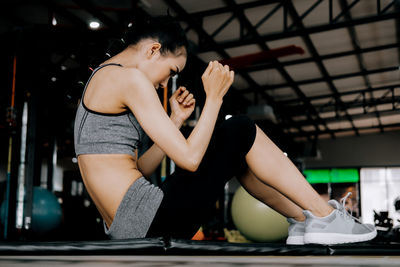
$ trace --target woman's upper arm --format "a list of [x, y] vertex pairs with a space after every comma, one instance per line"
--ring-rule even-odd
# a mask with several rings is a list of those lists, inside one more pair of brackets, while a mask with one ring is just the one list
[[156, 90], [149, 80], [139, 70], [133, 69], [128, 69], [120, 81], [125, 82], [119, 87], [122, 104], [129, 108], [133, 113], [140, 124], [148, 136], [173, 160], [181, 167], [189, 170], [195, 168], [196, 163], [192, 161], [187, 141], [170, 119], [164, 110], [156, 93]]

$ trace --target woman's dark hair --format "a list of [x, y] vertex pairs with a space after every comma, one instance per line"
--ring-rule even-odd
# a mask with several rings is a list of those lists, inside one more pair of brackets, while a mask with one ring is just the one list
[[134, 46], [142, 40], [149, 38], [156, 40], [161, 44], [160, 52], [164, 55], [169, 52], [176, 53], [179, 49], [183, 47], [185, 48], [184, 52], [187, 52], [188, 42], [185, 33], [178, 22], [171, 16], [167, 15], [168, 16], [162, 16], [144, 19], [139, 19], [133, 22], [131, 26], [126, 31], [123, 37], [118, 39], [116, 38], [109, 40], [105, 52], [102, 52], [101, 56], [96, 56], [91, 59], [89, 64], [92, 68], [96, 68], [100, 64], [106, 60], [114, 56], [130, 46]]
[[139, 20], [133, 22], [131, 27], [128, 28], [123, 39], [127, 46], [135, 45], [144, 39], [149, 38], [153, 39], [157, 41], [162, 45], [160, 51], [163, 55], [168, 52], [176, 53], [180, 48], [184, 47], [186, 51], [188, 46], [188, 42], [185, 33], [178, 22], [171, 16], [160, 16], [158, 17], [151, 18], [144, 20]]

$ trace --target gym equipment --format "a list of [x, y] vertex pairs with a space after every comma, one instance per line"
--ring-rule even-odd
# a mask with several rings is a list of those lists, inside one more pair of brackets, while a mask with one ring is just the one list
[[[35, 235], [39, 235], [47, 233], [57, 228], [61, 224], [62, 218], [62, 210], [57, 198], [54, 194], [47, 190], [43, 188], [39, 187], [33, 187], [33, 201], [32, 220], [31, 229]], [[6, 202], [4, 201], [1, 206], [0, 211], [0, 221], [3, 225], [6, 219]]]
[[[61, 224], [62, 218], [62, 210], [57, 198], [54, 194], [47, 190], [43, 188], [39, 187], [33, 187], [33, 199], [32, 222], [32, 230], [34, 234], [38, 235], [42, 234], [47, 233], [55, 229]], [[3, 202], [0, 209], [0, 220], [3, 225], [6, 218], [6, 202]]]
[[49, 232], [57, 228], [61, 224], [62, 218], [62, 213], [61, 206], [58, 201], [57, 197], [52, 193], [44, 188], [38, 187], [34, 187], [33, 192], [33, 200], [32, 223], [32, 231], [36, 234], [41, 234]]
[[253, 197], [241, 186], [235, 193], [233, 197], [231, 209], [233, 222], [239, 231], [249, 240], [257, 242], [273, 242], [280, 241], [286, 238], [288, 234], [288, 228], [289, 224], [284, 216], [283, 216], [266, 205]]
[[[3, 235], [4, 239], [7, 239], [8, 230], [9, 204], [10, 195], [11, 173], [12, 150], [13, 144], [13, 136], [14, 135], [10, 134], [9, 139], [8, 157], [7, 166], [6, 190], [6, 197], [4, 203], [4, 211], [2, 206], [1, 211], [1, 216], [4, 216], [4, 222], [2, 222], [4, 228]], [[16, 74], [16, 70], [17, 58], [18, 57], [14, 56], [13, 63], [13, 75], [12, 86], [11, 101], [11, 105], [7, 113], [7, 122], [10, 128], [15, 128], [17, 123], [16, 120], [16, 112], [14, 108], [15, 106], [15, 94]]]
[[394, 200], [395, 211], [397, 212], [400, 212], [400, 196], [398, 197]]
[[21, 131], [20, 161], [18, 168], [17, 196], [16, 213], [16, 218], [15, 227], [20, 230], [22, 229], [24, 224], [29, 225], [29, 221], [24, 220], [24, 212], [26, 201], [25, 203], [26, 193], [26, 159], [27, 143], [28, 121], [28, 104], [29, 103], [25, 102], [23, 108]]

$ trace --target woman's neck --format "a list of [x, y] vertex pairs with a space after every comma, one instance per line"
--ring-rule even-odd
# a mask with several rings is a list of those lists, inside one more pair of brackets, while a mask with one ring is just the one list
[[103, 64], [112, 63], [114, 63], [119, 64], [125, 67], [132, 67], [136, 68], [137, 66], [137, 62], [138, 56], [135, 50], [136, 49], [125, 49], [125, 50], [105, 61]]

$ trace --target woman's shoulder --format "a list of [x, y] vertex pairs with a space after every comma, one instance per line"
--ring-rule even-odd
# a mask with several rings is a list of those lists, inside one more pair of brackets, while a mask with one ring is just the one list
[[148, 83], [149, 81], [148, 79], [143, 72], [136, 68], [130, 67], [121, 67], [117, 68], [110, 68], [107, 72], [103, 77], [111, 82], [115, 85], [119, 85], [118, 87], [123, 88], [130, 87], [128, 88], [136, 87], [141, 84], [144, 83]]
[[99, 69], [97, 74], [94, 75], [88, 86], [84, 97], [85, 105], [93, 110], [105, 113], [116, 113], [121, 112], [121, 107], [125, 106], [126, 99], [144, 92], [141, 92], [140, 86], [146, 78], [142, 72], [135, 68], [129, 68], [116, 65], [110, 65]]

